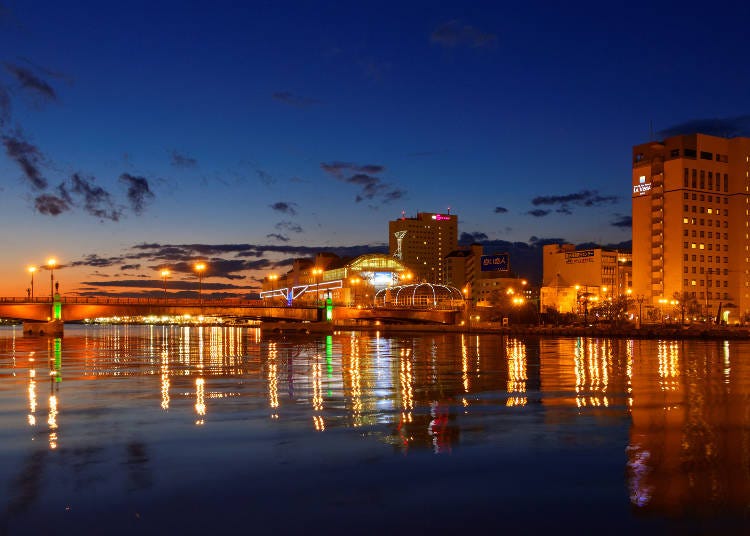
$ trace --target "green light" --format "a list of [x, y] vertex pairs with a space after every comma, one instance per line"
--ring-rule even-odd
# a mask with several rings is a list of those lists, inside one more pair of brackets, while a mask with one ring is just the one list
[[328, 298], [325, 305], [326, 311], [326, 319], [328, 322], [332, 321], [333, 317], [333, 310], [332, 299]]
[[332, 350], [332, 336], [327, 334], [326, 339], [326, 358], [328, 378], [333, 378]]
[[55, 382], [58, 383], [62, 381], [61, 374], [61, 344], [62, 339], [58, 337], [54, 339], [54, 365], [56, 372]]
[[53, 308], [53, 319], [56, 320], [61, 320], [61, 304], [60, 297], [59, 293], [54, 295]]

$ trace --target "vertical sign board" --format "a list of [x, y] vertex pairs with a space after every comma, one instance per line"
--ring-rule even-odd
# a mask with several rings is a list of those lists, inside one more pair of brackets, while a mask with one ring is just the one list
[[487, 255], [481, 255], [481, 272], [509, 271], [509, 255], [506, 253], [499, 253], [501, 254]]

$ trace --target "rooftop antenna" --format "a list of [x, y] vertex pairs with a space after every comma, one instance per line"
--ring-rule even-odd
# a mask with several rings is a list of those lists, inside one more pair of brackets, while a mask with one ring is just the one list
[[447, 214], [450, 215], [451, 208], [449, 205], [447, 208]]
[[405, 217], [405, 210], [402, 210], [401, 213], [401, 219], [403, 220], [407, 219]]

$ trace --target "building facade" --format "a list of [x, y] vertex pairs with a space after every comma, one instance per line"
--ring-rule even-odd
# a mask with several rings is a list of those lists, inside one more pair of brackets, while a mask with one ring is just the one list
[[623, 252], [608, 250], [602, 248], [578, 249], [572, 244], [551, 244], [543, 246], [543, 284], [540, 296], [541, 311], [551, 308], [563, 313], [578, 311], [581, 300], [594, 301], [631, 294], [632, 270], [632, 260], [630, 252]]
[[703, 318], [717, 318], [731, 322], [741, 320], [750, 313], [750, 204], [750, 138], [724, 138], [700, 134], [673, 136], [663, 141], [642, 144], [633, 148], [632, 180], [633, 280], [633, 292], [652, 305], [677, 297], [695, 300]]
[[389, 221], [389, 253], [414, 272], [415, 282], [445, 283], [445, 277], [443, 260], [446, 255], [457, 248], [458, 240], [458, 218], [455, 214], [419, 213], [413, 218], [402, 217], [396, 220]]

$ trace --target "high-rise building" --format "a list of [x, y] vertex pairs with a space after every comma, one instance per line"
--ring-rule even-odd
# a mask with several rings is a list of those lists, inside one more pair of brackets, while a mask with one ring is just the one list
[[389, 247], [390, 253], [413, 271], [416, 281], [422, 281], [434, 283], [443, 283], [445, 279], [443, 258], [458, 247], [458, 219], [455, 214], [419, 213], [413, 218], [408, 218], [403, 215], [400, 219], [389, 221]]
[[708, 318], [719, 316], [725, 321], [734, 322], [746, 317], [750, 310], [750, 138], [724, 138], [701, 134], [673, 136], [663, 141], [647, 143], [633, 147], [632, 196], [633, 268], [633, 294], [656, 307], [676, 299], [691, 300], [698, 316]]

